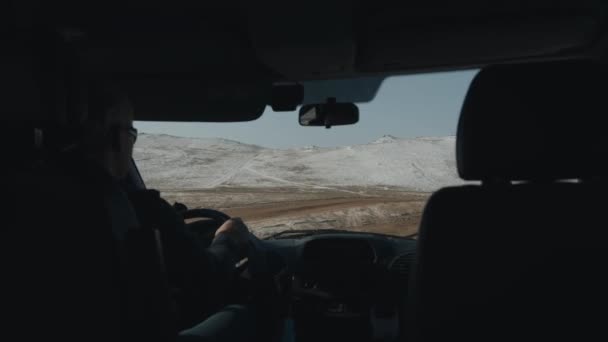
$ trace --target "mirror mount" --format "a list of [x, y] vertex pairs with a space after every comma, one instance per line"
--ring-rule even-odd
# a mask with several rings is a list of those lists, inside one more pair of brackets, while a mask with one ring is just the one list
[[[326, 104], [327, 108], [326, 110], [331, 112], [331, 111], [335, 109], [333, 108], [337, 103], [336, 99], [335, 97], [331, 97], [326, 100]], [[325, 127], [326, 129], [330, 129], [332, 126], [328, 115], [326, 115], [325, 118]]]

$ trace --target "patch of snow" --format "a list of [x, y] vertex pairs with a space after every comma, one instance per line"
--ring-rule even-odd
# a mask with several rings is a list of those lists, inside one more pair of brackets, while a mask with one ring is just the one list
[[391, 135], [385, 135], [380, 138], [372, 142], [372, 144], [380, 144], [396, 142], [399, 139]]
[[312, 146], [290, 150], [270, 149], [219, 138], [184, 138], [165, 135], [142, 134], [135, 148], [134, 157], [146, 182], [150, 187], [165, 189], [189, 189], [212, 188], [221, 186], [258, 187], [290, 187], [320, 189], [338, 189], [351, 186], [397, 187], [417, 191], [434, 191], [441, 187], [462, 184], [457, 175], [455, 157], [455, 137], [428, 137], [409, 139], [400, 139], [390, 136], [385, 136], [370, 144], [331, 148]]

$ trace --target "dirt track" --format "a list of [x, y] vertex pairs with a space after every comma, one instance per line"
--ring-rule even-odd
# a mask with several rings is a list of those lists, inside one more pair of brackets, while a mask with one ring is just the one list
[[413, 235], [417, 232], [422, 210], [430, 194], [401, 191], [397, 189], [355, 188], [328, 190], [307, 190], [287, 188], [260, 189], [242, 188], [221, 188], [210, 190], [177, 191], [165, 190], [162, 195], [171, 202], [176, 201], [182, 202], [192, 208], [203, 207], [220, 209], [232, 216], [242, 217], [257, 235], [263, 236], [287, 229], [312, 229], [333, 228], [382, 233], [405, 236]]

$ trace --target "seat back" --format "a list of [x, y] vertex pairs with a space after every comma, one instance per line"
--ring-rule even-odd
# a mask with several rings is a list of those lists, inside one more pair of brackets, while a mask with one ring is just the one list
[[480, 72], [472, 83], [461, 114], [457, 142], [457, 154], [459, 173], [463, 179], [482, 181], [482, 184], [442, 189], [432, 196], [425, 209], [420, 229], [417, 260], [410, 286], [410, 335], [417, 341], [461, 340], [474, 341], [529, 339], [605, 339], [608, 334], [604, 328], [608, 282], [602, 273], [608, 262], [607, 230], [608, 220], [604, 214], [608, 188], [604, 182], [607, 174], [605, 155], [608, 142], [599, 123], [608, 111], [600, 86], [591, 82], [607, 78], [597, 66], [583, 62], [493, 67]]
[[154, 227], [131, 230], [121, 238], [116, 235], [116, 227], [139, 228], [128, 199], [119, 185], [110, 181], [84, 159], [60, 153], [72, 140], [71, 123], [56, 118], [69, 104], [49, 84], [60, 83], [60, 75], [48, 73], [41, 76], [40, 63], [49, 63], [44, 57], [36, 58], [25, 42], [15, 39], [7, 53], [0, 57], [4, 95], [0, 112], [2, 157], [6, 163], [1, 169], [3, 194], [8, 198], [1, 210], [2, 230], [0, 265], [2, 280], [0, 300], [5, 324], [0, 339], [28, 339], [107, 341], [169, 341], [175, 336], [175, 330], [158, 237]]

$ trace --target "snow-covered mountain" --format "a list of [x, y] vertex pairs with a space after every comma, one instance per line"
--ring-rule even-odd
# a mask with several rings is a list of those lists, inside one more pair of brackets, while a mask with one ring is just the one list
[[294, 149], [273, 149], [216, 138], [186, 138], [163, 135], [142, 134], [136, 145], [134, 155], [143, 177], [151, 187], [163, 189], [197, 189], [224, 186], [247, 187], [289, 187], [324, 188], [356, 186], [361, 187], [373, 186], [398, 187], [416, 191], [434, 191], [441, 187], [463, 183], [457, 176], [455, 158], [455, 137], [449, 137], [402, 139], [386, 136], [368, 144], [334, 148], [311, 146]]

